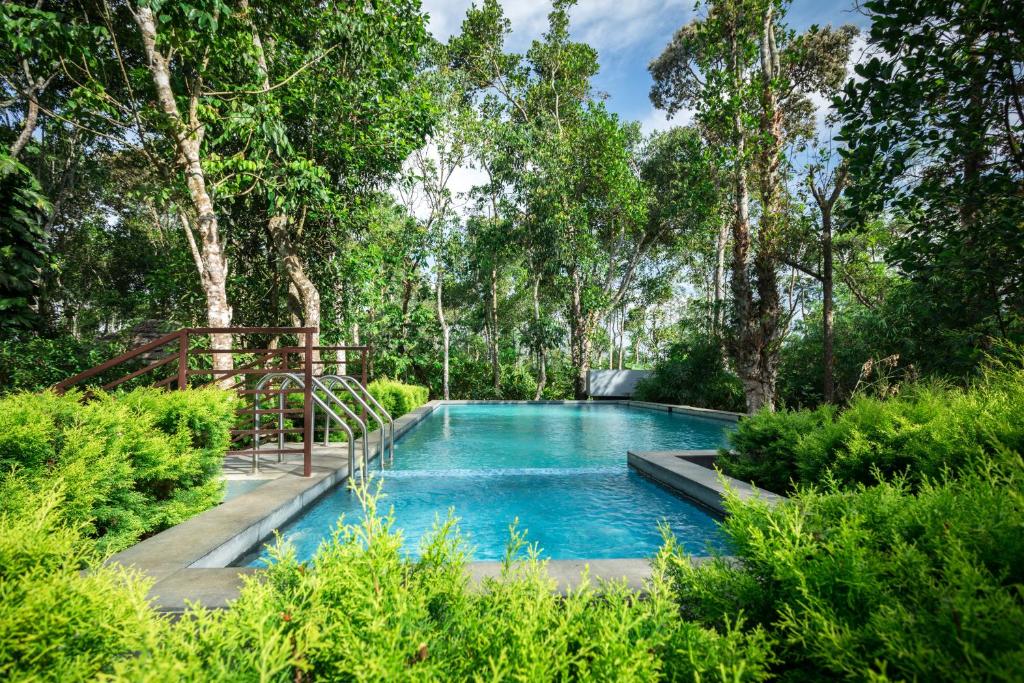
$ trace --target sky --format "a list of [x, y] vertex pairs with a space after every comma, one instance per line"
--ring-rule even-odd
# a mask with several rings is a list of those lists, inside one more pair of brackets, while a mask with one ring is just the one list
[[[594, 81], [595, 90], [608, 94], [607, 106], [625, 120], [640, 121], [647, 133], [686, 123], [684, 112], [669, 123], [663, 113], [654, 109], [648, 96], [652, 82], [646, 67], [665, 47], [676, 30], [694, 16], [694, 0], [580, 0], [570, 13], [570, 27], [574, 39], [591, 44], [599, 53], [600, 71]], [[838, 25], [849, 23], [865, 28], [864, 17], [852, 9], [854, 0], [794, 0], [787, 15], [787, 22], [791, 28], [800, 31], [813, 24]], [[546, 27], [550, 3], [543, 0], [505, 0], [501, 3], [513, 27], [506, 48], [524, 53], [532, 40], [539, 37]], [[423, 8], [430, 17], [429, 28], [434, 37], [444, 40], [458, 31], [471, 0], [423, 0]]]

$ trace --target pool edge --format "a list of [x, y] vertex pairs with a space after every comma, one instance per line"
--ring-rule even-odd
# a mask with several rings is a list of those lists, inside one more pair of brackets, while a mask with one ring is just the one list
[[[295, 463], [290, 476], [282, 476], [151, 537], [107, 559], [105, 564], [117, 564], [141, 572], [154, 581], [149, 594], [153, 607], [161, 612], [182, 613], [188, 603], [197, 601], [210, 608], [224, 607], [239, 595], [245, 577], [257, 574], [259, 570], [247, 567], [226, 566], [243, 556], [276, 529], [288, 523], [327, 492], [348, 478], [347, 460], [337, 448], [337, 455], [331, 455], [329, 447], [315, 446], [314, 451], [314, 473], [309, 479], [299, 476], [301, 464]], [[590, 578], [597, 580], [626, 580], [630, 587], [639, 588], [650, 575], [648, 560], [622, 558], [585, 560], [549, 560], [550, 573], [560, 587], [574, 587], [583, 574], [583, 567], [590, 567]], [[615, 404], [639, 408], [677, 412], [735, 422], [740, 416], [728, 412], [627, 400], [591, 401], [511, 401], [433, 400], [395, 420], [396, 441], [443, 405], [492, 404]], [[468, 567], [470, 578], [478, 582], [495, 574], [494, 562], [473, 562]], [[378, 443], [380, 429], [367, 435], [371, 463], [380, 455]]]
[[697, 502], [722, 515], [727, 514], [724, 504], [729, 491], [743, 501], [758, 499], [774, 506], [786, 500], [784, 496], [755, 487], [750, 484], [728, 476], [720, 471], [696, 463], [686, 458], [706, 458], [708, 450], [635, 451], [629, 450], [627, 454], [627, 464], [637, 471], [669, 489]]

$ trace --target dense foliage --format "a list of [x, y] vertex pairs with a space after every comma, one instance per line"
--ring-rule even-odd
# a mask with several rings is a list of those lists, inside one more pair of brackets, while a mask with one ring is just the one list
[[396, 417], [433, 397], [535, 399], [580, 396], [590, 368], [654, 367], [639, 393], [645, 399], [749, 411], [719, 463], [732, 475], [793, 497], [776, 508], [731, 500], [725, 525], [735, 557], [694, 567], [668, 539], [643, 600], [616, 585], [587, 586], [560, 598], [514, 531], [502, 577], [477, 589], [464, 578], [465, 551], [451, 521], [441, 524], [419, 560], [402, 559], [388, 516], [369, 514], [361, 527], [341, 527], [310, 564], [298, 563], [286, 545], [229, 611], [192, 610], [173, 624], [145, 604], [146, 581], [100, 563], [106, 555], [217, 503], [223, 490], [217, 475], [234, 411], [233, 399], [214, 391], [82, 396], [15, 393], [0, 399], [0, 677], [7, 679], [308, 680], [317, 679], [1021, 680], [1024, 676], [1024, 464], [1024, 377], [1020, 355], [1024, 315], [1024, 47], [1016, 3], [871, 0], [858, 4], [869, 26], [793, 26], [788, 0], [702, 0], [651, 65], [652, 103], [670, 116], [686, 111], [691, 123], [646, 136], [593, 82], [606, 56], [579, 39], [573, 0], [553, 0], [547, 23], [521, 54], [507, 48], [511, 22], [498, 0], [472, 3], [460, 28], [444, 42], [431, 38], [419, 0], [66, 0], [14, 0], [0, 6], [0, 393], [44, 388], [129, 346], [142, 330], [199, 325], [308, 325], [327, 343], [369, 344], [371, 391]]
[[426, 403], [429, 397], [429, 392], [426, 387], [406, 384], [396, 381], [384, 379], [379, 379], [370, 383], [367, 388], [393, 419], [412, 411]]
[[787, 504], [772, 509], [760, 504], [731, 503], [725, 525], [741, 564], [722, 560], [695, 568], [677, 554], [670, 563], [682, 614], [708, 626], [724, 624], [742, 612], [748, 627], [762, 626], [774, 645], [775, 671], [784, 680], [853, 680], [1012, 681], [1024, 676], [1024, 607], [1019, 596], [1024, 582], [1024, 545], [1022, 541], [1024, 468], [1019, 451], [1001, 450], [994, 457], [968, 466], [956, 479], [934, 479], [914, 487], [900, 479], [878, 485], [845, 487], [829, 482], [817, 490], [804, 489]]
[[728, 474], [780, 493], [797, 484], [814, 484], [828, 480], [844, 485], [870, 484], [902, 475], [910, 487], [974, 466], [1006, 448], [1015, 453], [1024, 450], [1024, 364], [1019, 350], [1000, 361], [993, 361], [967, 389], [930, 382], [904, 385], [898, 395], [886, 399], [860, 394], [842, 411], [826, 406], [811, 410], [763, 412], [742, 420], [730, 438], [732, 452], [723, 455], [719, 463]]
[[277, 548], [267, 572], [249, 579], [239, 600], [226, 610], [208, 611], [194, 606], [176, 623], [159, 616], [145, 605], [146, 582], [117, 568], [99, 566], [93, 544], [62, 512], [61, 490], [27, 494], [18, 511], [0, 510], [0, 670], [7, 678], [90, 679], [103, 672], [114, 679], [297, 680], [324, 678], [463, 680], [485, 671], [496, 679], [561, 680], [827, 680], [869, 677], [873, 680], [1017, 680], [1024, 671], [1024, 611], [1018, 595], [1024, 580], [1024, 505], [1019, 497], [1024, 469], [1019, 453], [1001, 448], [963, 468], [957, 475], [911, 485], [901, 478], [872, 486], [826, 483], [817, 490], [805, 489], [779, 507], [731, 499], [725, 525], [735, 558], [694, 565], [670, 539], [655, 560], [644, 600], [615, 584], [585, 584], [562, 597], [514, 528], [501, 576], [474, 588], [465, 576], [466, 551], [453, 520], [441, 521], [415, 561], [404, 557], [390, 517], [374, 512], [381, 501], [366, 496], [369, 514], [359, 526], [341, 526], [309, 563], [298, 562], [288, 544]]
[[741, 411], [744, 407], [742, 383], [726, 366], [720, 343], [698, 339], [677, 342], [669, 348], [666, 358], [655, 366], [651, 375], [640, 382], [633, 397], [640, 400], [734, 411]]
[[0, 509], [12, 514], [25, 510], [35, 494], [57, 488], [64, 493], [57, 511], [68, 524], [95, 539], [100, 553], [112, 553], [134, 544], [142, 537], [174, 525], [220, 502], [224, 485], [219, 476], [236, 405], [232, 395], [216, 390], [165, 392], [153, 389], [139, 389], [119, 395], [97, 394], [84, 403], [80, 393], [15, 393], [0, 399]]

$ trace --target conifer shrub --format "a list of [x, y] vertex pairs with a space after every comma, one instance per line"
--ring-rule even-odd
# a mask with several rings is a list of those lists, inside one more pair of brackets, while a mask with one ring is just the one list
[[662, 560], [669, 568], [682, 614], [709, 627], [719, 627], [743, 613], [748, 627], [761, 626], [776, 644], [774, 673], [787, 680], [1024, 680], [1024, 501], [1024, 466], [1019, 453], [1003, 450], [965, 467], [957, 478], [925, 479], [913, 487], [901, 476], [869, 486], [842, 487], [833, 480], [819, 490], [803, 487], [788, 503], [774, 508], [730, 499], [725, 526], [739, 561], [720, 560], [704, 566], [692, 566], [670, 542], [662, 552]]
[[1018, 350], [1002, 361], [990, 360], [980, 377], [965, 389], [933, 381], [905, 385], [898, 395], [886, 398], [858, 395], [841, 411], [827, 406], [811, 411], [762, 412], [741, 421], [730, 439], [733, 453], [723, 453], [718, 464], [727, 474], [780, 493], [790, 489], [792, 483], [816, 484], [831, 478], [844, 485], [871, 484], [878, 479], [903, 475], [913, 488], [926, 478], [937, 478], [948, 470], [955, 473], [974, 463], [983, 462], [1003, 448], [1024, 453], [1024, 353]]
[[[0, 399], [0, 472], [7, 478], [7, 488], [27, 493], [61, 487], [65, 492], [59, 509], [68, 523], [82, 526], [83, 532], [95, 539], [100, 553], [112, 553], [128, 547], [146, 535], [167, 528], [220, 502], [224, 491], [219, 474], [237, 399], [232, 394], [214, 389], [167, 393], [145, 387], [121, 394], [96, 393], [87, 401], [76, 391], [59, 396], [52, 392], [11, 394]], [[0, 499], [0, 510], [18, 513], [17, 497]]]
[[145, 596], [150, 583], [125, 569], [99, 566], [101, 556], [82, 525], [66, 522], [62, 486], [46, 492], [11, 491], [9, 479], [0, 485], [0, 493], [18, 496], [19, 508], [0, 510], [0, 679], [8, 681], [92, 681], [102, 674], [113, 674], [114, 663], [149, 647], [164, 624], [150, 608]]
[[262, 576], [251, 579], [231, 609], [220, 613], [194, 609], [170, 629], [157, 648], [119, 663], [118, 676], [131, 680], [201, 679], [206, 680], [526, 680], [764, 680], [772, 652], [761, 628], [740, 629], [736, 622], [718, 630], [682, 620], [664, 576], [657, 573], [644, 600], [620, 585], [590, 583], [560, 597], [535, 553], [528, 550], [521, 535], [513, 533], [500, 576], [474, 588], [465, 574], [466, 550], [451, 519], [439, 523], [432, 537], [424, 541], [419, 560], [408, 560], [390, 516], [378, 514], [371, 496], [364, 520], [357, 526], [340, 526], [309, 563], [298, 562], [287, 543], [274, 549], [274, 561]]

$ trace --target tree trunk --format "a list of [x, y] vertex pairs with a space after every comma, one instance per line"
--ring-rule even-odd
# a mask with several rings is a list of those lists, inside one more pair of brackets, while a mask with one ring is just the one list
[[614, 314], [609, 315], [607, 330], [608, 334], [608, 356], [607, 369], [612, 370], [614, 366], [615, 333], [615, 327]]
[[[219, 234], [218, 220], [211, 197], [207, 189], [200, 154], [203, 128], [194, 113], [187, 126], [180, 113], [172, 87], [168, 59], [157, 48], [156, 20], [149, 6], [141, 6], [135, 14], [159, 106], [170, 123], [175, 144], [177, 166], [185, 177], [190, 199], [196, 214], [196, 225], [200, 238], [198, 246], [183, 215], [182, 220], [200, 276], [206, 300], [208, 326], [216, 328], [231, 327], [232, 310], [228, 302], [226, 287], [228, 265]], [[210, 334], [212, 350], [228, 350], [232, 345], [231, 333]], [[231, 353], [214, 353], [213, 368], [219, 372], [234, 368]]]
[[401, 306], [400, 341], [398, 347], [399, 356], [406, 354], [406, 342], [408, 334], [408, 328], [410, 323], [409, 310], [413, 289], [413, 282], [410, 276], [403, 281], [403, 288]]
[[34, 132], [37, 126], [39, 113], [38, 92], [34, 86], [29, 92], [26, 112], [21, 131], [19, 135], [11, 145], [9, 149], [9, 156], [16, 160], [27, 144], [31, 139]]
[[[738, 147], [740, 152], [735, 171], [733, 200], [735, 213], [732, 229], [732, 272], [730, 282], [733, 299], [733, 322], [730, 343], [730, 354], [735, 362], [737, 372], [743, 384], [748, 413], [756, 412], [763, 404], [763, 392], [759, 387], [758, 356], [756, 346], [756, 329], [753, 310], [753, 300], [748, 270], [748, 263], [750, 243], [749, 224], [749, 191], [742, 159], [744, 144], [743, 132], [739, 131]], [[737, 115], [737, 131], [740, 125]]]
[[587, 392], [588, 376], [590, 368], [591, 340], [589, 335], [581, 331], [576, 334], [571, 351], [571, 359], [576, 372], [574, 380], [574, 397], [578, 400], [587, 399]]
[[760, 124], [762, 133], [759, 186], [761, 210], [761, 221], [757, 235], [758, 244], [754, 260], [758, 299], [757, 312], [759, 327], [759, 360], [758, 367], [764, 408], [774, 409], [781, 329], [781, 310], [777, 275], [778, 259], [777, 254], [782, 210], [780, 205], [781, 193], [780, 161], [783, 144], [782, 114], [779, 108], [776, 90], [776, 82], [780, 75], [779, 57], [775, 41], [773, 5], [769, 5], [764, 17], [762, 35], [762, 114]]
[[582, 308], [582, 287], [578, 271], [575, 266], [571, 269], [570, 276], [572, 283], [569, 315], [570, 333], [570, 358], [575, 370], [574, 383], [574, 398], [581, 400], [587, 398], [587, 383], [590, 366], [591, 338], [590, 332], [591, 322], [584, 314]]
[[490, 355], [491, 359], [493, 387], [496, 395], [500, 393], [500, 362], [498, 345], [498, 324], [497, 309], [498, 305], [497, 282], [497, 270], [496, 266], [492, 266], [490, 272], [489, 314], [490, 318], [491, 333], [490, 338]]
[[[543, 339], [536, 340], [537, 347], [536, 350], [538, 369], [537, 367], [537, 388], [535, 394], [534, 400], [540, 400], [542, 396], [546, 383], [546, 352]], [[539, 329], [541, 318], [539, 290], [541, 278], [536, 276], [533, 283], [532, 293], [534, 320], [536, 326]]]
[[450, 353], [450, 328], [445, 318], [443, 303], [443, 269], [438, 265], [436, 285], [436, 298], [438, 317], [442, 333], [443, 360], [442, 367], [442, 394], [444, 400], [449, 400], [450, 396], [449, 381]]
[[723, 220], [719, 230], [716, 242], [716, 264], [714, 276], [714, 287], [713, 310], [712, 329], [717, 334], [721, 334], [725, 321], [724, 291], [726, 248], [728, 243], [729, 233], [729, 225], [728, 221]]
[[826, 193], [828, 187], [815, 185], [813, 168], [808, 178], [810, 189], [821, 213], [822, 227], [821, 239], [822, 257], [821, 272], [815, 275], [822, 282], [823, 294], [823, 394], [825, 402], [832, 403], [835, 399], [834, 366], [834, 308], [833, 304], [834, 278], [833, 233], [832, 219], [834, 206], [845, 187], [847, 176], [847, 168], [842, 164], [837, 171], [831, 192]]
[[[290, 219], [283, 215], [275, 215], [268, 220], [267, 227], [275, 249], [294, 288], [297, 295], [297, 302], [301, 311], [301, 325], [316, 328], [316, 332], [312, 334], [312, 345], [317, 348], [320, 344], [321, 302], [318, 290], [306, 273], [302, 261], [295, 248], [289, 232]], [[314, 349], [313, 353], [314, 371], [319, 372], [321, 368], [319, 350]], [[300, 338], [300, 343], [305, 342]]]
[[625, 337], [625, 311], [620, 311], [618, 333], [618, 369], [623, 371], [624, 363]]
[[822, 213], [823, 281], [823, 392], [825, 403], [834, 403], [834, 363], [833, 340], [833, 259], [832, 240], [831, 207]]

